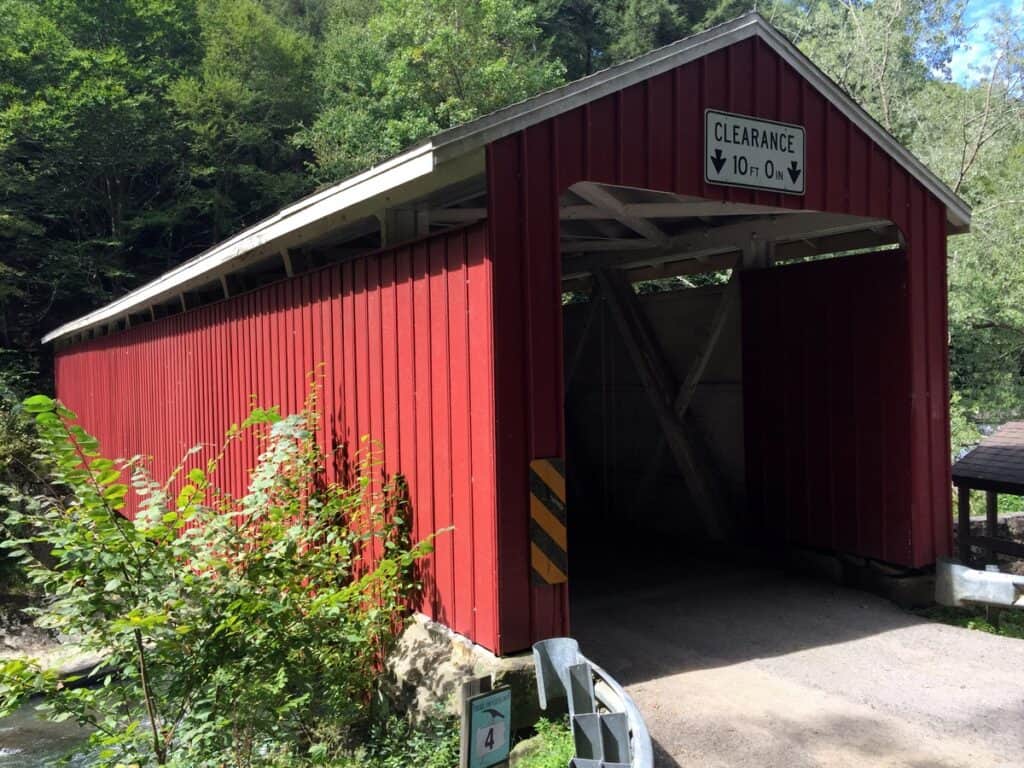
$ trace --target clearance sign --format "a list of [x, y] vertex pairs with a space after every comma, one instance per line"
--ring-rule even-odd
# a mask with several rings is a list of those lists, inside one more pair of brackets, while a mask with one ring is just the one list
[[705, 110], [705, 181], [709, 183], [802, 195], [805, 189], [805, 132], [802, 126], [764, 120], [713, 110]]

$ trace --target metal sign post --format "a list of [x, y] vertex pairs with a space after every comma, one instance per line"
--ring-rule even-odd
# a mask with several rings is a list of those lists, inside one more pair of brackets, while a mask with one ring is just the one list
[[496, 768], [508, 766], [511, 743], [511, 690], [507, 686], [492, 690], [490, 677], [484, 677], [464, 684], [462, 690], [462, 714], [460, 768]]

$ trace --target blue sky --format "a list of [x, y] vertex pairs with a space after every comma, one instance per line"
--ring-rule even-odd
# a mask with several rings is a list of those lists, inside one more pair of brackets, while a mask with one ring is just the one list
[[955, 81], [966, 84], [975, 81], [979, 75], [975, 68], [979, 66], [985, 68], [993, 53], [990, 43], [986, 40], [986, 36], [992, 29], [992, 13], [1000, 7], [1011, 8], [1018, 19], [1024, 25], [1024, 2], [1020, 0], [969, 0], [965, 16], [967, 25], [971, 28], [966, 42], [954, 55], [951, 62], [952, 77]]

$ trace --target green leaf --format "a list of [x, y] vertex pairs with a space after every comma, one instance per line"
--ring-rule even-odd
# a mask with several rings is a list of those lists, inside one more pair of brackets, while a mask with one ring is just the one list
[[51, 412], [55, 410], [56, 402], [51, 398], [41, 394], [37, 394], [29, 397], [24, 400], [22, 404], [26, 411], [33, 414], [40, 414], [46, 412]]
[[120, 502], [124, 500], [129, 490], [127, 485], [123, 484], [112, 484], [103, 489], [102, 497], [108, 502]]
[[95, 479], [98, 484], [103, 485], [108, 485], [120, 478], [121, 472], [112, 468], [111, 470], [106, 470], [96, 474]]

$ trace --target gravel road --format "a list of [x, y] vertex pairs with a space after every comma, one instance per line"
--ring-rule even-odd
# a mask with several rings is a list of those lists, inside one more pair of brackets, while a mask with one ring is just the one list
[[696, 567], [613, 590], [584, 587], [573, 592], [572, 629], [584, 652], [625, 684], [645, 715], [659, 754], [658, 766], [772, 768], [905, 766], [915, 768], [1024, 767], [1024, 641], [924, 621], [871, 594], [755, 567]]

